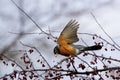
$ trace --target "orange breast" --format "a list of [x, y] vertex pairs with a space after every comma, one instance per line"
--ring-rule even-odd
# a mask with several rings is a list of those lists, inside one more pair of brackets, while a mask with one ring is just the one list
[[74, 48], [70, 45], [65, 45], [65, 44], [61, 46], [60, 47], [60, 53], [65, 56], [74, 56], [75, 54], [76, 53]]
[[70, 40], [65, 38], [65, 37], [61, 35], [58, 39], [57, 41], [59, 45], [60, 53], [65, 56], [74, 56], [76, 52], [74, 48], [74, 47], [69, 44]]

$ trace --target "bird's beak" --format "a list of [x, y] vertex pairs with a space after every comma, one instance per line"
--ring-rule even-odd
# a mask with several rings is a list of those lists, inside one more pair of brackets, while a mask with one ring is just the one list
[[58, 53], [55, 53], [54, 56], [57, 57], [58, 55]]

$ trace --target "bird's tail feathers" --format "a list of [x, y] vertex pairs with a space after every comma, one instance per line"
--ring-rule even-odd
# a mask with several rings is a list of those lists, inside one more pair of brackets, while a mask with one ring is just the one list
[[91, 46], [85, 47], [83, 51], [96, 50], [98, 50], [102, 48], [102, 46], [100, 45], [95, 45]]

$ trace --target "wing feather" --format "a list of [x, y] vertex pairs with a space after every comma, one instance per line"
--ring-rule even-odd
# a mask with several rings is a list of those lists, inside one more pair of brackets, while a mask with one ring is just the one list
[[64, 42], [68, 44], [71, 44], [75, 42], [79, 41], [79, 39], [77, 35], [77, 31], [79, 27], [79, 25], [77, 21], [75, 20], [70, 20], [61, 33], [58, 39], [58, 44], [61, 44], [61, 42]]

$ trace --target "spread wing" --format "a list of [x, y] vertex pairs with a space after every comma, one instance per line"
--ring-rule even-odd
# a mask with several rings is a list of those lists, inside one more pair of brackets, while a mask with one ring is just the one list
[[77, 21], [75, 20], [70, 20], [61, 33], [58, 39], [58, 44], [62, 44], [63, 46], [64, 43], [71, 44], [78, 41], [79, 39], [77, 35], [77, 31], [79, 27], [79, 25]]

